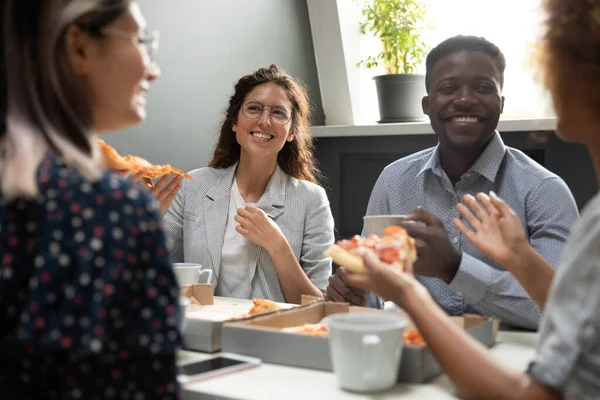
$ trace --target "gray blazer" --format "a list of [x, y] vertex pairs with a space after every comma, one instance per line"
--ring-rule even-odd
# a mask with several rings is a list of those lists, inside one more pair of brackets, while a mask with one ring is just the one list
[[[164, 225], [171, 248], [177, 261], [197, 263], [214, 271], [211, 284], [216, 287], [218, 281], [225, 230], [228, 216], [230, 193], [237, 164], [226, 169], [202, 168], [192, 171], [193, 181], [186, 180], [170, 207], [164, 218]], [[321, 291], [325, 292], [332, 269], [332, 259], [323, 256], [323, 252], [334, 242], [334, 222], [325, 190], [316, 184], [296, 179], [286, 175], [278, 166], [270, 179], [263, 195], [256, 206], [264, 211], [281, 229], [306, 275]], [[252, 298], [264, 298], [280, 302], [286, 301], [272, 260], [266, 249], [252, 243], [251, 252], [251, 274]]]

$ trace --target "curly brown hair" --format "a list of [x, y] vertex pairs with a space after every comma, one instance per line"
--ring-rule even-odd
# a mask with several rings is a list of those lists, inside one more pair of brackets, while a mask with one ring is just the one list
[[298, 80], [292, 77], [284, 70], [275, 65], [271, 65], [267, 68], [261, 68], [251, 74], [242, 77], [235, 85], [234, 94], [230, 97], [228, 107], [225, 113], [225, 119], [221, 127], [220, 135], [211, 160], [208, 166], [215, 168], [227, 168], [239, 161], [241, 149], [232, 128], [237, 119], [242, 105], [248, 94], [257, 86], [268, 83], [275, 83], [285, 90], [292, 105], [292, 128], [294, 135], [294, 140], [286, 143], [278, 154], [277, 161], [281, 169], [288, 175], [297, 179], [317, 183], [322, 177], [314, 155], [314, 145], [312, 136], [310, 132], [311, 120], [311, 107], [308, 96], [306, 86]]
[[545, 0], [545, 9], [547, 13], [545, 32], [541, 43], [540, 62], [542, 81], [551, 93], [555, 109], [558, 117], [580, 115], [583, 104], [593, 116], [600, 107], [600, 0]]

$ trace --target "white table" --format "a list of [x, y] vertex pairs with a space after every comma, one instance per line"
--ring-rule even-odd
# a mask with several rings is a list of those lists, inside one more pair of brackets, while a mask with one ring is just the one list
[[[303, 399], [325, 399], [329, 400], [344, 399], [364, 399], [377, 400], [404, 398], [430, 400], [456, 399], [453, 387], [447, 375], [443, 375], [425, 384], [399, 384], [390, 391], [375, 395], [360, 395], [344, 391], [338, 388], [334, 373], [321, 371], [270, 364], [263, 364], [258, 367], [191, 384], [185, 387], [185, 399], [203, 399], [201, 393], [243, 399]], [[534, 355], [537, 334], [528, 332], [500, 331], [497, 337], [497, 344], [490, 350], [504, 365], [519, 371], [524, 371]], [[209, 354], [181, 351], [179, 363], [186, 363], [203, 360], [215, 356]]]

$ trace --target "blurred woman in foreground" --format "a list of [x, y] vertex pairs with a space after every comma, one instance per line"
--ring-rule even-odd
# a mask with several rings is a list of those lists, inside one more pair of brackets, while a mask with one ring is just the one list
[[0, 393], [6, 399], [47, 398], [56, 399], [132, 398], [177, 399], [175, 354], [181, 338], [177, 328], [178, 290], [160, 222], [157, 202], [136, 182], [102, 170], [95, 134], [119, 130], [145, 120], [145, 94], [159, 74], [153, 58], [158, 36], [149, 33], [137, 2], [126, 0], [7, 0], [0, 7], [0, 160], [1, 176], [0, 217]]

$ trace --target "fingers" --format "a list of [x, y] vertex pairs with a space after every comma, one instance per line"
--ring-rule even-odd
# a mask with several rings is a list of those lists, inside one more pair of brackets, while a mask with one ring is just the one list
[[492, 203], [490, 197], [486, 194], [481, 192], [476, 194], [476, 198], [482, 205], [489, 215], [496, 216], [500, 213], [499, 212], [496, 206]]
[[[168, 174], [163, 176], [153, 185], [153, 188], [152, 192], [156, 194], [156, 193], [160, 193], [169, 183], [177, 179], [172, 177], [174, 176], [172, 175]], [[173, 178], [172, 180], [170, 179]]]
[[[371, 288], [377, 292], [378, 291], [377, 287], [381, 288], [390, 285], [399, 288], [407, 281], [407, 277], [412, 276], [412, 271], [401, 272], [401, 271], [379, 260], [379, 259], [374, 252], [369, 252], [363, 255], [363, 260], [368, 272], [367, 274], [350, 274], [347, 278], [349, 283], [355, 286], [360, 287]], [[377, 293], [385, 297], [386, 297], [384, 293]]]
[[491, 191], [490, 194], [490, 202], [495, 206], [502, 217], [506, 217], [507, 218], [511, 216], [512, 215], [516, 215], [510, 206], [507, 204], [494, 193], [496, 192]]
[[[173, 199], [181, 187], [182, 183], [181, 177], [177, 177], [172, 179], [170, 183], [160, 191], [157, 197], [160, 202], [166, 202]], [[156, 187], [160, 187], [160, 183], [162, 180], [157, 183]]]
[[[341, 274], [337, 273], [329, 278], [329, 285], [327, 290], [327, 294], [335, 301], [348, 302], [355, 305], [363, 305], [365, 298], [364, 292], [360, 294], [356, 292], [342, 279]], [[348, 278], [347, 274], [344, 278]]]
[[454, 224], [461, 233], [463, 235], [469, 239], [469, 240], [473, 241], [472, 238], [475, 234], [475, 232], [474, 232], [465, 226], [463, 222], [457, 218], [454, 218], [453, 221]]
[[363, 261], [365, 266], [370, 273], [379, 271], [383, 266], [384, 268], [386, 264], [379, 260], [379, 259], [373, 250], [368, 252], [366, 252], [363, 256]]
[[239, 216], [243, 218], [248, 219], [253, 215], [253, 212], [247, 209], [251, 207], [249, 206], [245, 207], [247, 208], [241, 208], [237, 209], [238, 215]]
[[[366, 274], [351, 274], [347, 277], [348, 283], [354, 287], [356, 287], [362, 289], [366, 291], [370, 290], [371, 283], [370, 278], [370, 276]], [[362, 305], [364, 304], [359, 304]]]
[[342, 295], [342, 294], [338, 292], [332, 284], [331, 281], [333, 277], [333, 276], [329, 278], [329, 286], [327, 287], [326, 294], [326, 300], [337, 302], [346, 302], [346, 301]]
[[422, 238], [426, 236], [428, 231], [428, 227], [420, 225], [416, 223], [412, 222], [403, 222], [399, 224], [399, 225], [405, 229], [407, 231], [408, 235], [414, 238]]
[[236, 231], [246, 238], [250, 237], [249, 236], [249, 232], [247, 229], [240, 225], [239, 225], [235, 227]]
[[146, 183], [148, 186], [149, 187], [153, 187], [154, 185], [152, 178], [142, 176], [142, 179], [141, 177], [140, 182]]
[[468, 205], [470, 209], [475, 215], [480, 222], [484, 222], [489, 216], [488, 212], [481, 205], [474, 196], [470, 195], [471, 194], [467, 194], [463, 196], [463, 201]]
[[[181, 188], [182, 184], [180, 181], [179, 183], [175, 184], [173, 188], [166, 194], [165, 194], [163, 199], [159, 199], [159, 201], [161, 201], [167, 204], [170, 204], [173, 200]], [[168, 186], [167, 189], [169, 188]]]
[[410, 221], [416, 221], [424, 223], [427, 226], [432, 226], [436, 225], [439, 226], [443, 226], [442, 221], [435, 215], [427, 211], [421, 207], [417, 207], [412, 213], [406, 216], [405, 220]]
[[341, 267], [336, 270], [335, 276], [340, 279], [345, 286], [350, 290], [354, 292], [359, 296], [364, 296], [364, 292], [361, 290], [353, 288], [352, 285], [349, 285], [347, 279], [350, 274], [345, 268]]
[[[137, 181], [143, 184], [144, 173], [142, 172], [138, 172], [130, 176], [130, 178], [135, 181]], [[130, 172], [127, 172], [127, 173], [129, 177]]]
[[[468, 223], [474, 230], [479, 230], [481, 226], [481, 221], [472, 213], [470, 209], [463, 204], [459, 203], [455, 206], [459, 211], [461, 215]], [[463, 225], [461, 221], [461, 225], [464, 226], [464, 223]]]
[[406, 262], [405, 261], [404, 267], [404, 271], [405, 273], [410, 275], [414, 275], [414, 264], [416, 263]]
[[248, 223], [248, 221], [247, 219], [243, 217], [238, 214], [234, 216], [234, 221], [238, 223], [241, 226], [243, 226]]

